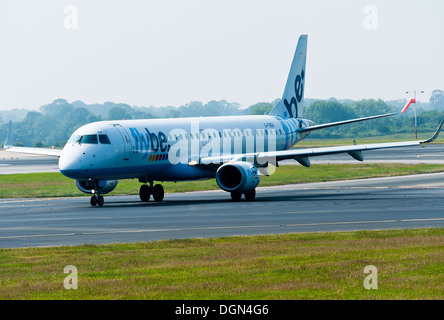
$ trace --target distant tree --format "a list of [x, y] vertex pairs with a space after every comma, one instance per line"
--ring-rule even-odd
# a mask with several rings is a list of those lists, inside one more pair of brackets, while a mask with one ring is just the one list
[[442, 112], [435, 110], [427, 110], [429, 111], [425, 111], [418, 115], [417, 119], [418, 129], [424, 131], [422, 130], [427, 130], [431, 131], [435, 130], [438, 123], [443, 116], [444, 112]]
[[19, 122], [23, 120], [26, 116], [29, 111], [24, 109], [15, 108], [8, 110], [0, 111], [0, 113], [2, 113], [4, 122], [7, 123], [11, 120], [14, 122]]
[[212, 100], [205, 104], [199, 101], [193, 101], [177, 108], [169, 109], [166, 113], [167, 117], [171, 117], [171, 115], [177, 114], [175, 111], [178, 111], [178, 116], [183, 117], [213, 116], [234, 115], [238, 115], [244, 113], [239, 108], [239, 104], [227, 102], [226, 100], [219, 100], [221, 101]]
[[444, 91], [440, 90], [433, 90], [430, 99], [430, 103], [433, 109], [438, 110], [443, 110], [444, 108]]
[[[132, 107], [127, 104], [110, 102], [88, 105], [79, 100], [71, 103], [63, 99], [57, 99], [51, 103], [40, 107], [40, 112], [21, 109], [14, 109], [1, 112], [0, 119], [7, 123], [0, 124], [0, 144], [5, 142], [8, 128], [7, 121], [13, 120], [13, 128], [14, 144], [24, 146], [63, 146], [71, 134], [82, 125], [104, 119], [118, 120], [123, 119], [139, 119], [177, 117], [255, 114], [261, 115], [269, 113], [279, 100], [275, 99], [272, 103], [264, 102], [259, 102], [246, 109], [241, 109], [239, 104], [222, 100], [213, 100], [205, 104], [199, 101], [192, 101], [179, 107], [172, 106], [156, 107]], [[374, 99], [354, 101], [332, 99], [325, 100], [306, 99], [306, 103], [312, 103], [304, 111], [303, 117], [319, 124], [392, 112], [399, 109], [405, 102], [396, 101], [392, 106], [381, 100]], [[401, 115], [352, 124], [311, 132], [309, 138], [355, 138], [377, 136], [395, 133], [412, 133], [413, 111], [409, 110]], [[432, 110], [418, 108], [418, 131], [434, 131], [439, 121], [444, 115], [444, 90], [434, 90], [430, 99], [430, 106], [434, 106]]]
[[[385, 114], [393, 112], [393, 107], [387, 104], [381, 99], [376, 100], [372, 99], [364, 99], [362, 100], [356, 101], [350, 105], [356, 117], [367, 117], [369, 116]], [[368, 136], [387, 135], [392, 133], [393, 124], [394, 120], [391, 118], [381, 118], [367, 121], [351, 125], [351, 127], [360, 127], [360, 132], [359, 136]]]
[[312, 103], [304, 112], [304, 118], [312, 120], [316, 123], [320, 124], [345, 120], [355, 117], [352, 109], [344, 105], [337, 101], [333, 100], [323, 101], [325, 100], [319, 100]]
[[180, 111], [176, 108], [174, 109], [172, 109], [167, 112], [166, 117], [169, 118], [177, 118], [181, 117]]
[[42, 142], [43, 141], [38, 140], [34, 142], [33, 147], [40, 148], [47, 147], [47, 145]]
[[376, 100], [372, 99], [367, 100], [366, 99], [360, 100], [353, 103], [350, 106], [357, 117], [363, 117], [393, 112], [393, 108], [380, 99]]
[[90, 112], [89, 113], [86, 118], [85, 121], [85, 123], [90, 123], [100, 121], [102, 120], [101, 116], [96, 115]]
[[262, 115], [267, 114], [271, 111], [273, 106], [272, 103], [264, 102], [259, 102], [249, 107], [250, 113], [252, 115]]
[[137, 110], [133, 109], [132, 112], [132, 118], [137, 119], [149, 119], [154, 117], [149, 113], [138, 109]]
[[63, 99], [56, 99], [50, 104], [44, 105], [39, 108], [39, 109], [42, 113], [46, 115], [50, 115], [57, 119], [64, 119], [66, 115], [74, 109], [74, 108], [67, 100]]
[[90, 115], [90, 112], [86, 109], [82, 107], [82, 108], [73, 109], [72, 111], [67, 114], [66, 118], [75, 123], [85, 123], [86, 118]]
[[108, 119], [111, 120], [116, 120], [131, 119], [132, 117], [132, 115], [131, 110], [121, 106], [116, 106], [112, 108], [111, 108], [108, 113]]

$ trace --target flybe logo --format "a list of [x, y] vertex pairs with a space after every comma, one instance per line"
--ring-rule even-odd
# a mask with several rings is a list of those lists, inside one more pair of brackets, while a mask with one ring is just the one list
[[170, 147], [167, 137], [163, 132], [159, 132], [158, 134], [152, 133], [147, 129], [145, 127], [145, 132], [140, 133], [136, 128], [130, 128], [131, 135], [134, 139], [135, 143], [135, 150], [140, 152], [144, 152], [143, 159], [147, 157], [148, 153], [145, 152], [153, 152], [153, 153], [169, 151]]
[[182, 128], [172, 128], [167, 135], [161, 131], [155, 133], [151, 128], [151, 132], [146, 128], [128, 128], [131, 134], [132, 150], [141, 160], [148, 159], [148, 162], [155, 161], [164, 161], [168, 160], [171, 164], [183, 163], [187, 164], [191, 161], [200, 161], [201, 158], [206, 158], [210, 157], [218, 161], [222, 155], [232, 154], [253, 153], [269, 151], [275, 151], [276, 149], [278, 134], [288, 136], [280, 130], [280, 134], [273, 122], [263, 124], [265, 128], [262, 127], [253, 129], [247, 128], [243, 130], [239, 129], [221, 129], [217, 130], [213, 128], [200, 129], [199, 121], [191, 121], [189, 131]]
[[284, 100], [284, 104], [287, 110], [289, 118], [290, 117], [297, 117], [298, 115], [298, 103], [301, 103], [303, 95], [304, 85], [304, 78], [305, 74], [303, 69], [300, 75], [297, 75], [295, 79], [294, 86], [295, 96], [291, 97], [290, 102], [285, 98]]

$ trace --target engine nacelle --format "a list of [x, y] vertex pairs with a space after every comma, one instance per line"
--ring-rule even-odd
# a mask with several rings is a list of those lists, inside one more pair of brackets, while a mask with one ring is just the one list
[[260, 175], [258, 171], [257, 167], [250, 163], [246, 162], [239, 162], [230, 162], [223, 165], [217, 170], [216, 175], [216, 181], [220, 188], [226, 191], [231, 192], [247, 192], [254, 189], [259, 183], [260, 179]]
[[[100, 192], [100, 194], [106, 194], [114, 190], [118, 184], [118, 180], [100, 180], [98, 181], [98, 185]], [[89, 194], [93, 194], [93, 190], [95, 190], [95, 186], [94, 181], [88, 180], [76, 180], [76, 185], [79, 190], [85, 193]]]

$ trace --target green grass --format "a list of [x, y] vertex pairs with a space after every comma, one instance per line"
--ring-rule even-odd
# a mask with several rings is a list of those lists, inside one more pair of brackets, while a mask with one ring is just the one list
[[[275, 172], [268, 177], [262, 175], [260, 186], [265, 186], [300, 183], [317, 182], [350, 179], [367, 178], [425, 173], [442, 172], [444, 169], [443, 165], [427, 164], [374, 164], [359, 163], [355, 164], [326, 164], [314, 165], [308, 168], [299, 165], [283, 166], [276, 168]], [[73, 180], [65, 177], [60, 173], [33, 173], [27, 174], [0, 175], [0, 198], [47, 197], [68, 197], [85, 195], [77, 189]], [[170, 182], [164, 183], [165, 192], [178, 192], [219, 189], [213, 178], [212, 180], [185, 182]], [[120, 180], [118, 186], [110, 195], [121, 195], [138, 194], [140, 184], [136, 178], [131, 180]]]
[[[156, 241], [147, 243], [96, 245], [68, 247], [13, 249], [0, 249], [0, 299], [444, 299], [444, 228], [428, 229], [293, 234], [185, 240]], [[378, 290], [368, 290], [364, 288], [364, 268], [368, 265], [375, 265], [378, 271]], [[63, 271], [66, 265], [74, 265], [78, 271], [78, 289], [65, 290], [63, 284], [66, 275]]]
[[[428, 229], [295, 234], [164, 241], [128, 244], [92, 245], [44, 248], [0, 249], [0, 299], [444, 299], [444, 228]], [[271, 177], [261, 177], [261, 186], [272, 185], [423, 173], [444, 171], [441, 165], [366, 164], [359, 163], [352, 165], [314, 165], [310, 168], [299, 166], [280, 166]], [[60, 197], [81, 195], [71, 180], [58, 173], [39, 173], [16, 175], [0, 175], [0, 197]], [[214, 189], [218, 188], [214, 180], [193, 182], [165, 183], [166, 192], [175, 192]], [[62, 271], [66, 265], [74, 265], [78, 268], [79, 290], [65, 290], [62, 283], [67, 275]], [[362, 284], [366, 275], [362, 272], [367, 264], [378, 267], [378, 290], [366, 290]], [[113, 194], [136, 194], [140, 184], [135, 180], [122, 180]]]

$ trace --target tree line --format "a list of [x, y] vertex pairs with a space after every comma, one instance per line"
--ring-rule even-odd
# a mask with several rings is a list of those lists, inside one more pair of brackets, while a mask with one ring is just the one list
[[[21, 146], [47, 147], [51, 146], [62, 147], [77, 128], [88, 123], [102, 120], [145, 119], [187, 117], [242, 115], [260, 115], [267, 114], [280, 99], [270, 102], [261, 102], [244, 109], [241, 108], [239, 104], [222, 100], [205, 103], [194, 101], [179, 107], [168, 106], [164, 107], [139, 107], [120, 103], [108, 102], [101, 104], [86, 104], [81, 101], [75, 101], [71, 103], [63, 99], [57, 99], [51, 103], [41, 106], [38, 111], [29, 111], [19, 120], [15, 119], [13, 126], [13, 133], [15, 144]], [[406, 101], [399, 101], [385, 102], [381, 100], [368, 99], [356, 101], [347, 100], [341, 101], [332, 98], [328, 100], [320, 100], [306, 99], [303, 117], [311, 120], [318, 124], [393, 112], [399, 112]], [[401, 115], [363, 122], [312, 132], [309, 137], [321, 139], [336, 138], [360, 138], [402, 133], [411, 133], [413, 129], [414, 105], [408, 111]], [[444, 115], [444, 92], [440, 90], [435, 90], [429, 104], [417, 105], [417, 118], [418, 128], [423, 132], [434, 131], [440, 120]], [[6, 140], [8, 125], [3, 111], [3, 123], [0, 127], [0, 145]]]

